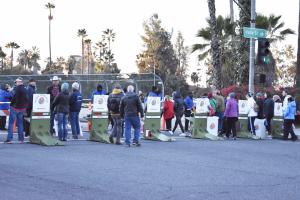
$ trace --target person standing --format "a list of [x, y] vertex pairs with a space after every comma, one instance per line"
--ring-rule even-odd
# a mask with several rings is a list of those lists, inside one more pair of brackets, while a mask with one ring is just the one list
[[61, 91], [58, 96], [57, 95], [53, 101], [52, 106], [52, 107], [56, 114], [57, 114], [58, 124], [58, 136], [59, 140], [63, 141], [67, 141], [67, 133], [68, 135], [67, 128], [67, 120], [70, 109], [69, 102], [70, 98], [68, 90], [69, 90], [69, 84], [67, 83], [63, 83], [61, 87]]
[[263, 109], [264, 116], [266, 120], [266, 123], [265, 123], [267, 131], [268, 131], [268, 136], [271, 140], [272, 137], [271, 134], [271, 121], [274, 115], [274, 102], [272, 96], [270, 92], [266, 92], [265, 97], [265, 99]]
[[208, 93], [208, 97], [210, 105], [209, 110], [210, 108], [209, 115], [210, 116], [215, 116], [216, 114], [216, 100], [213, 96], [212, 93]]
[[[9, 110], [9, 103], [4, 103], [10, 101], [12, 97], [12, 95], [9, 90], [10, 90], [10, 86], [7, 84], [1, 84], [0, 91], [0, 110]], [[6, 118], [8, 118], [4, 115], [5, 116], [0, 116], [0, 130], [6, 130], [5, 125], [6, 127]]]
[[177, 128], [178, 124], [179, 125], [182, 132], [180, 135], [181, 136], [186, 136], [186, 133], [185, 135], [184, 130], [181, 119], [183, 115], [184, 111], [184, 102], [179, 91], [176, 91], [173, 98], [174, 102], [174, 110], [176, 118], [175, 124], [172, 132], [174, 133]]
[[251, 136], [255, 136], [256, 135], [255, 131], [254, 122], [257, 117], [257, 113], [258, 105], [257, 106], [256, 102], [253, 97], [254, 95], [253, 93], [249, 92], [246, 96], [247, 100], [247, 104], [248, 108], [247, 107], [248, 113], [248, 131], [253, 135]]
[[[34, 79], [30, 79], [27, 87], [27, 92], [29, 100], [27, 109], [26, 110], [26, 114], [29, 119], [31, 116], [32, 109], [33, 103], [33, 96], [36, 92], [36, 81]], [[30, 134], [30, 122], [24, 119], [23, 121], [25, 133], [25, 137], [28, 137]]]
[[218, 133], [221, 133], [222, 131], [223, 120], [225, 108], [225, 103], [224, 98], [221, 94], [219, 90], [218, 90], [214, 93], [214, 97], [216, 101], [216, 115], [219, 119], [218, 120]]
[[168, 94], [167, 96], [166, 94], [164, 103], [163, 108], [163, 116], [166, 122], [166, 129], [170, 132], [168, 133], [172, 134], [174, 133], [170, 130], [172, 130], [172, 125], [171, 127], [172, 121], [172, 120], [174, 117], [174, 104], [171, 100], [171, 98]]
[[[50, 94], [50, 104], [52, 104], [54, 100], [59, 94], [61, 91], [61, 87], [59, 83], [59, 79], [60, 80], [57, 76], [53, 76], [52, 80], [51, 78], [52, 83], [47, 89], [47, 94]], [[54, 127], [54, 122], [55, 114], [54, 110], [51, 109], [50, 112], [51, 112], [50, 117], [50, 133], [52, 136], [55, 132]]]
[[111, 115], [113, 122], [114, 125], [110, 134], [109, 139], [111, 143], [114, 143], [114, 136], [116, 139], [116, 145], [121, 145], [122, 128], [122, 121], [120, 113], [120, 107], [121, 99], [123, 98], [124, 94], [122, 91], [121, 86], [118, 84], [116, 84], [112, 92], [109, 96], [107, 102], [107, 104], [108, 110]]
[[106, 90], [104, 90], [101, 84], [98, 84], [96, 89], [97, 90], [93, 92], [91, 96], [91, 101], [93, 104], [94, 96], [95, 95], [106, 95], [106, 93], [107, 95]]
[[23, 83], [23, 79], [19, 76], [15, 81], [16, 86], [11, 100], [10, 107], [9, 123], [8, 128], [8, 134], [5, 143], [11, 143], [13, 139], [13, 129], [15, 118], [16, 120], [16, 124], [18, 128], [18, 138], [19, 142], [23, 143], [24, 142], [23, 123], [23, 112], [25, 112], [28, 105], [28, 98], [27, 91]]
[[80, 133], [79, 114], [81, 109], [82, 103], [82, 96], [79, 90], [80, 85], [79, 84], [78, 82], [74, 82], [72, 85], [72, 92], [70, 95], [69, 103], [70, 107], [70, 121], [72, 133], [72, 135], [74, 139], [78, 139], [78, 137], [80, 134]]
[[288, 103], [286, 109], [284, 111], [284, 134], [283, 139], [286, 140], [288, 139], [289, 134], [291, 134], [291, 139], [292, 141], [296, 141], [298, 139], [294, 132], [293, 128], [293, 124], [295, 119], [296, 109], [296, 103], [293, 97], [290, 97], [287, 99]]
[[185, 121], [185, 132], [188, 132], [189, 131], [189, 127], [191, 123], [191, 121], [187, 118], [191, 118], [192, 116], [192, 112], [194, 104], [193, 103], [193, 96], [192, 92], [189, 92], [188, 96], [184, 99], [184, 103], [185, 111], [184, 109]]
[[140, 134], [140, 127], [141, 127], [139, 115], [142, 119], [144, 116], [144, 112], [142, 106], [142, 104], [138, 96], [134, 91], [134, 87], [130, 84], [127, 88], [127, 92], [125, 96], [122, 98], [120, 106], [120, 113], [121, 117], [125, 119], [125, 142], [128, 147], [132, 146], [131, 145], [131, 127], [135, 128], [134, 129], [134, 138], [132, 144], [136, 146], [140, 146], [139, 140]]
[[256, 98], [256, 102], [258, 107], [257, 114], [257, 118], [260, 119], [264, 119], [263, 107], [264, 105], [264, 98], [263, 94], [259, 92], [258, 94], [257, 92]]
[[227, 101], [225, 111], [224, 116], [226, 116], [227, 123], [227, 127], [226, 138], [227, 136], [228, 140], [231, 133], [233, 134], [233, 139], [236, 140], [236, 122], [238, 119], [238, 105], [236, 100], [235, 99], [235, 93], [230, 93], [229, 95], [230, 99]]

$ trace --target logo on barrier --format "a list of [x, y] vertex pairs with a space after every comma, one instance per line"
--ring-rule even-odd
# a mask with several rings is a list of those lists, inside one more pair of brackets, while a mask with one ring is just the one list
[[213, 129], [217, 126], [213, 123], [210, 124], [210, 129]]
[[48, 94], [34, 94], [33, 97], [33, 108], [32, 112], [50, 112], [50, 95]]

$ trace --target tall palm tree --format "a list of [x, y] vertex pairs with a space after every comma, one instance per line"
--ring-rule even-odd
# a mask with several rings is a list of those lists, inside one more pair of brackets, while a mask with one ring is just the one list
[[210, 22], [211, 41], [212, 57], [212, 63], [214, 71], [213, 77], [213, 81], [214, 85], [218, 88], [221, 88], [222, 84], [221, 73], [222, 68], [221, 67], [221, 52], [219, 42], [219, 38], [217, 32], [217, 22], [215, 14], [216, 10], [215, 5], [215, 0], [208, 0], [208, 6], [210, 18], [209, 22]]
[[11, 59], [10, 57], [11, 61], [11, 71], [13, 67], [13, 53], [14, 49], [18, 49], [20, 47], [17, 43], [13, 42], [10, 42], [5, 45], [6, 48], [10, 48], [11, 50]]
[[50, 10], [49, 11], [48, 19], [49, 21], [49, 51], [50, 67], [51, 67], [52, 62], [51, 47], [51, 21], [53, 20], [52, 9], [56, 8], [54, 7], [56, 6], [52, 3], [49, 3], [49, 2], [45, 5], [46, 9]]
[[113, 55], [111, 51], [111, 42], [113, 42], [115, 38], [115, 34], [116, 35], [113, 31], [113, 29], [108, 29], [104, 31], [103, 32], [103, 39], [107, 40], [108, 42], [108, 51], [107, 53], [108, 63], [109, 67], [111, 64], [112, 58], [113, 60]]
[[87, 35], [86, 29], [78, 29], [77, 35], [79, 36], [77, 37], [81, 37], [82, 48], [82, 52], [81, 65], [81, 74], [83, 74], [84, 57], [84, 39]]

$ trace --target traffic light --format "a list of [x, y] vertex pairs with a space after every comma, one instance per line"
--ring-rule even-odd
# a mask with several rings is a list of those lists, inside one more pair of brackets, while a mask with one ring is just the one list
[[262, 65], [269, 64], [270, 60], [269, 53], [270, 55], [270, 49], [269, 51], [270, 43], [268, 40], [269, 39], [264, 38], [260, 38], [259, 40], [258, 38], [258, 42], [257, 59], [257, 63], [258, 65]]

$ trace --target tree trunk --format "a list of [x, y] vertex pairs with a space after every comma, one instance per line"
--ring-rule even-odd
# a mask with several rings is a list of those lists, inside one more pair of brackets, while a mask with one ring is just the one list
[[212, 38], [211, 43], [212, 54], [213, 74], [213, 83], [219, 90], [222, 86], [221, 70], [221, 62], [220, 58], [221, 54], [221, 48], [220, 50], [219, 40], [217, 32], [217, 26], [215, 12], [216, 11], [215, 6], [215, 0], [208, 0], [208, 5], [210, 17], [210, 30]]
[[233, 0], [229, 0], [230, 6], [230, 19], [231, 23], [234, 23], [234, 13], [233, 4]]
[[299, 1], [299, 9], [298, 13], [299, 11], [298, 26], [298, 40], [297, 55], [297, 61], [296, 76], [296, 86], [299, 90], [300, 88], [300, 0]]

